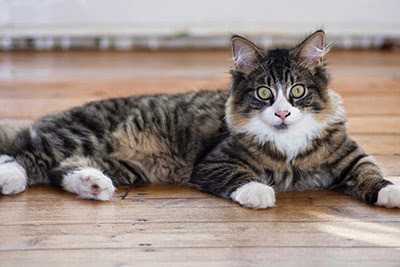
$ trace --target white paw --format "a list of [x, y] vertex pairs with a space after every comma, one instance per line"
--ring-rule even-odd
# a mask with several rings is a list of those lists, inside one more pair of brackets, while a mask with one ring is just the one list
[[5, 155], [0, 155], [0, 185], [1, 193], [5, 195], [17, 194], [25, 190], [27, 185], [27, 177], [25, 169], [14, 159], [9, 156]]
[[376, 204], [376, 205], [381, 206], [383, 206], [387, 208], [400, 208], [400, 185], [388, 185], [380, 190], [378, 194], [378, 198]]
[[106, 201], [112, 199], [115, 189], [112, 183], [111, 179], [104, 175], [100, 170], [93, 168], [86, 168], [81, 170], [68, 173], [63, 178], [62, 187], [67, 191], [75, 193], [84, 198], [88, 199], [92, 199]]
[[275, 193], [272, 187], [261, 183], [255, 182], [249, 182], [239, 188], [230, 195], [231, 199], [237, 202], [246, 207], [257, 209], [263, 209], [275, 206]]

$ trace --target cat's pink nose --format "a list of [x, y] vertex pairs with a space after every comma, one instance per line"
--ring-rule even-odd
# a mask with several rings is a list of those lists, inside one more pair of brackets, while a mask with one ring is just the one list
[[274, 114], [281, 119], [283, 122], [291, 113], [286, 110], [282, 110], [284, 111], [278, 111]]

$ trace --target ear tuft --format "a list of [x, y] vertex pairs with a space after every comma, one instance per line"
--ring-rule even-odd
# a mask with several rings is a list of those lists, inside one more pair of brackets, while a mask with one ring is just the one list
[[233, 57], [234, 66], [234, 70], [245, 74], [249, 74], [257, 65], [257, 56], [261, 54], [260, 50], [251, 42], [243, 37], [237, 36], [233, 36], [231, 39], [231, 46]]
[[298, 48], [298, 52], [299, 57], [307, 66], [311, 66], [320, 64], [323, 60], [324, 56], [329, 52], [331, 45], [325, 45], [325, 35], [324, 31], [320, 30], [313, 33], [300, 44]]

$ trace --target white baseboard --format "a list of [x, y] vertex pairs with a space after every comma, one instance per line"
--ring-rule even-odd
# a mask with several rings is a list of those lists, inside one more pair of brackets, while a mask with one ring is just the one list
[[[15, 37], [0, 37], [0, 50], [4, 51], [17, 50], [72, 50], [76, 49], [99, 50], [118, 50], [123, 51], [145, 49], [155, 50], [162, 49], [224, 49], [228, 48], [231, 34], [206, 36], [180, 35], [163, 35], [157, 36], [141, 35], [116, 35], [112, 36], [108, 35], [102, 36], [51, 36], [27, 37], [23, 36]], [[378, 49], [388, 43], [393, 45], [400, 46], [400, 38], [379, 36], [370, 36], [348, 35], [333, 36], [328, 33], [327, 42], [332, 43], [334, 48], [349, 49]], [[306, 36], [288, 35], [281, 34], [277, 35], [243, 34], [256, 43], [265, 47], [288, 46], [293, 45], [302, 40]]]

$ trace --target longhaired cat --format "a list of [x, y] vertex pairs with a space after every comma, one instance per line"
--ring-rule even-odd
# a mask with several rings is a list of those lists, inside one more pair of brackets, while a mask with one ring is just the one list
[[3, 132], [0, 144], [0, 185], [2, 194], [9, 195], [20, 193], [32, 184], [51, 183], [86, 199], [111, 200], [116, 186], [144, 183], [175, 183], [192, 185], [204, 191], [238, 202], [245, 207], [256, 208], [266, 208], [275, 206], [275, 192], [289, 190], [328, 189], [340, 191], [354, 196], [368, 203], [391, 208], [400, 208], [400, 187], [384, 179], [378, 166], [346, 133], [346, 119], [340, 96], [329, 88], [329, 78], [324, 57], [330, 48], [325, 45], [325, 33], [319, 30], [291, 49], [275, 49], [266, 51], [240, 36], [232, 36], [231, 43], [233, 58], [232, 79], [230, 89], [225, 91], [204, 91], [181, 94], [166, 94], [120, 98], [94, 102], [57, 114], [45, 117], [12, 135]]

